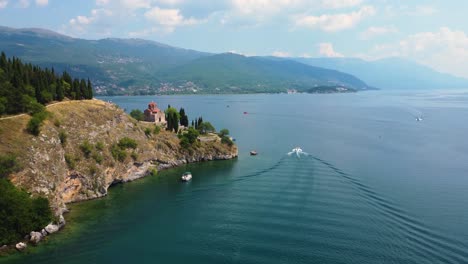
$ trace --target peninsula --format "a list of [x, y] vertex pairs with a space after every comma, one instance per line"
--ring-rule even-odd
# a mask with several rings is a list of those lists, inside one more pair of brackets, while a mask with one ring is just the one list
[[46, 107], [48, 114], [37, 137], [26, 131], [27, 124], [31, 117], [26, 114], [0, 119], [0, 153], [14, 155], [19, 168], [7, 177], [14, 185], [27, 191], [33, 197], [45, 197], [49, 199], [52, 211], [58, 220], [57, 227], [64, 223], [62, 215], [68, 210], [66, 204], [81, 201], [98, 198], [106, 195], [110, 186], [117, 183], [132, 181], [150, 175], [155, 175], [156, 171], [194, 162], [237, 158], [238, 152], [236, 145], [222, 143], [222, 138], [214, 133], [200, 136], [193, 144], [182, 145], [183, 138], [171, 131], [167, 131], [151, 122], [139, 122], [128, 115], [116, 105], [98, 100], [78, 100], [59, 102]]

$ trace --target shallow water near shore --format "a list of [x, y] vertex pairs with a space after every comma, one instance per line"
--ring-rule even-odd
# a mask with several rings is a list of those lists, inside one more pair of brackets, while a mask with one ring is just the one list
[[[0, 259], [2, 263], [315, 263], [468, 263], [468, 208], [466, 204], [468, 200], [468, 142], [465, 138], [468, 133], [468, 93], [457, 92], [397, 93], [371, 92], [352, 94], [314, 95], [249, 95], [105, 97], [99, 99], [112, 101], [128, 111], [137, 108], [143, 110], [152, 99], [165, 109], [168, 104], [177, 108], [184, 107], [191, 119], [201, 116], [219, 129], [228, 128], [239, 147], [239, 159], [200, 163], [160, 172], [158, 176], [112, 187], [108, 196], [101, 199], [70, 205], [71, 211], [66, 217], [68, 223], [65, 229], [26, 253]], [[287, 152], [299, 145], [309, 156], [287, 156]], [[188, 183], [179, 182], [180, 175], [189, 169], [195, 177]], [[258, 156], [250, 156], [248, 151], [256, 149]], [[423, 117], [423, 121], [416, 121], [416, 117]]]

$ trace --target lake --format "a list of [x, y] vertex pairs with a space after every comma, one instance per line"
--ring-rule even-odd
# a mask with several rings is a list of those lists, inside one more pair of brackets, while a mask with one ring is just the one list
[[[0, 259], [4, 263], [269, 263], [468, 263], [468, 121], [468, 91], [398, 92], [375, 92], [350, 94], [310, 95], [306, 94], [256, 95], [108, 97], [99, 98], [116, 103], [127, 110], [144, 109], [152, 99], [165, 109], [168, 104], [177, 108], [184, 107], [191, 120], [199, 116], [213, 124], [217, 129], [228, 128], [239, 147], [239, 158], [235, 160], [202, 163], [160, 172], [158, 176], [112, 187], [108, 196], [102, 199], [71, 205], [71, 211], [66, 217], [69, 223], [64, 230], [25, 254]], [[187, 169], [195, 176], [191, 182], [181, 183], [178, 178]], [[286, 155], [297, 145], [310, 155], [306, 156]], [[250, 157], [249, 150], [256, 150], [260, 155]]]

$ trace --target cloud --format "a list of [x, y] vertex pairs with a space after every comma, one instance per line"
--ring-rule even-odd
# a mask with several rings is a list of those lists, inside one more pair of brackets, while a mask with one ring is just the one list
[[289, 52], [281, 51], [275, 51], [271, 54], [273, 55], [271, 56], [284, 58], [287, 57], [291, 57], [291, 54]]
[[[65, 27], [65, 31], [69, 31], [73, 34], [82, 34], [87, 33], [88, 28], [92, 25], [98, 25], [104, 21], [103, 24], [107, 24], [105, 20], [113, 15], [112, 11], [106, 9], [100, 8], [102, 9], [92, 9], [90, 16], [84, 16], [80, 15], [74, 18], [70, 19], [67, 27]], [[102, 26], [99, 31], [104, 34], [108, 35], [110, 30], [108, 29], [103, 30]]]
[[468, 36], [464, 31], [451, 29], [446, 27], [442, 27], [438, 31], [432, 32], [422, 32], [411, 35], [395, 43], [375, 46], [369, 53], [360, 56], [367, 59], [378, 59], [388, 57], [404, 57], [409, 58], [423, 64], [428, 65], [440, 71], [454, 74], [468, 78], [468, 72], [465, 70], [468, 69]]
[[363, 1], [364, 0], [323, 0], [322, 2], [322, 6], [326, 8], [333, 9], [338, 9], [343, 8], [356, 6], [360, 5]]
[[186, 18], [181, 14], [179, 9], [162, 9], [158, 7], [154, 7], [146, 12], [144, 15], [147, 20], [155, 24], [164, 28], [169, 32], [173, 31], [175, 27], [193, 25], [203, 22], [193, 18]]
[[374, 7], [370, 6], [362, 6], [359, 10], [349, 13], [334, 14], [330, 15], [328, 14], [317, 16], [309, 16], [305, 15], [296, 17], [295, 22], [296, 26], [308, 28], [313, 29], [319, 29], [328, 32], [334, 32], [338, 31], [352, 28], [356, 25], [362, 20], [370, 16], [374, 16], [376, 12]]
[[8, 1], [6, 0], [0, 0], [0, 9], [6, 8], [8, 4]]
[[35, 2], [37, 6], [47, 6], [49, 2], [47, 1], [49, 0], [36, 0]]
[[365, 39], [366, 40], [379, 36], [390, 34], [398, 33], [400, 31], [394, 26], [389, 26], [387, 27], [370, 27], [360, 34], [361, 39]]
[[136, 9], [147, 9], [151, 8], [151, 0], [120, 0], [120, 2], [123, 8], [131, 9], [135, 10]]
[[330, 57], [343, 57], [345, 56], [335, 51], [333, 45], [330, 43], [321, 43], [317, 45], [319, 46], [319, 53], [321, 56]]

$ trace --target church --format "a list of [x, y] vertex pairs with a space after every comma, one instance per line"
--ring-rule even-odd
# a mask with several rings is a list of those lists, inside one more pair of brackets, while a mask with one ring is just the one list
[[148, 108], [144, 111], [144, 117], [145, 121], [150, 122], [154, 122], [158, 124], [166, 124], [165, 113], [161, 110], [160, 110], [155, 102], [152, 102], [148, 104]]

